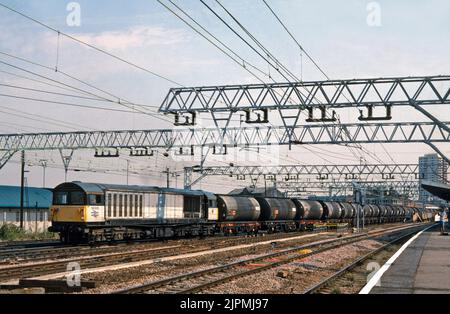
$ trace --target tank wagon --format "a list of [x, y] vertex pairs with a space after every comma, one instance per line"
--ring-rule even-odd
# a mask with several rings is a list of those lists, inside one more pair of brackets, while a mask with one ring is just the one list
[[321, 200], [320, 204], [321, 203], [324, 209], [324, 214], [323, 219], [329, 221], [333, 222], [340, 221], [343, 215], [343, 211], [341, 206], [339, 203], [335, 202], [322, 202]]
[[344, 222], [352, 222], [354, 217], [356, 216], [356, 211], [357, 209], [349, 203], [340, 202], [342, 203], [339, 203], [342, 208], [342, 218]]
[[[255, 234], [259, 232], [285, 232], [309, 229], [315, 224], [321, 222], [345, 222], [355, 225], [357, 212], [361, 205], [342, 202], [327, 202], [299, 199], [216, 194], [200, 190], [171, 189], [151, 186], [122, 185], [76, 182], [66, 182], [57, 186], [54, 190], [51, 214], [52, 225], [48, 231], [59, 233], [63, 242], [89, 242], [194, 236], [207, 236], [217, 234], [233, 234], [242, 233]], [[414, 212], [402, 208], [385, 206], [367, 205], [361, 209], [366, 224], [396, 221], [403, 221], [408, 213]], [[418, 210], [421, 217], [428, 217], [432, 214]]]

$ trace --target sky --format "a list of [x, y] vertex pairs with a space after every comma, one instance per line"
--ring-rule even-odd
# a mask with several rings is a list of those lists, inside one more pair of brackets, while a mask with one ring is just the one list
[[[257, 83], [257, 80], [184, 24], [155, 0], [121, 1], [117, 0], [77, 1], [80, 9], [80, 26], [72, 26], [67, 23], [69, 1], [55, 0], [32, 0], [24, 1], [0, 0], [0, 2], [74, 37], [111, 53], [170, 80], [166, 80], [123, 63], [64, 37], [57, 34], [12, 12], [0, 7], [0, 84], [47, 90], [63, 93], [68, 91], [28, 79], [42, 79], [16, 68], [22, 68], [80, 88], [87, 87], [54, 71], [17, 60], [1, 53], [11, 54], [64, 72], [123, 99], [148, 106], [154, 111], [162, 102], [169, 89], [178, 85], [193, 86]], [[304, 48], [332, 79], [434, 75], [448, 75], [450, 71], [449, 53], [450, 49], [450, 2], [443, 0], [419, 1], [387, 1], [344, 0], [332, 1], [267, 0]], [[0, 133], [14, 133], [60, 131], [171, 128], [171, 123], [144, 114], [107, 111], [31, 101], [0, 96]], [[222, 4], [289, 69], [304, 80], [323, 80], [323, 76], [298, 48], [260, 0], [221, 0]], [[243, 43], [197, 0], [173, 1], [182, 8], [230, 47], [268, 73], [270, 67]], [[359, 163], [357, 156], [341, 146], [309, 147], [277, 148], [275, 164], [299, 163], [306, 164], [329, 163]], [[126, 158], [105, 161], [92, 158], [93, 152], [75, 151], [73, 165], [91, 169], [106, 168], [119, 171], [119, 175], [94, 172], [69, 172], [68, 180], [125, 183]], [[182, 174], [182, 168], [191, 161], [173, 155], [168, 158], [160, 156], [143, 160], [131, 160], [128, 167], [141, 176], [128, 176], [131, 184], [164, 184], [166, 175], [159, 173], [167, 167]], [[65, 180], [58, 152], [31, 152], [27, 154], [28, 169], [27, 178], [29, 186], [42, 186], [43, 176], [39, 161], [46, 160], [57, 168], [47, 167], [46, 172], [46, 186], [54, 186]], [[385, 162], [415, 163], [420, 155], [432, 152], [427, 146], [420, 144], [390, 145], [366, 145], [365, 147]], [[56, 100], [92, 106], [100, 106], [122, 110], [127, 110], [121, 105], [47, 95], [0, 85], [0, 94]], [[20, 184], [20, 171], [17, 154], [0, 172], [0, 184]], [[394, 119], [404, 121], [423, 120], [423, 116], [406, 107], [394, 111]], [[222, 189], [221, 179], [213, 178], [198, 186], [211, 190]], [[237, 152], [231, 160], [242, 164], [255, 163], [247, 154]], [[440, 107], [429, 108], [443, 121], [450, 121], [450, 112]], [[274, 153], [270, 151], [261, 155], [257, 162], [265, 165]], [[352, 121], [356, 113], [343, 111], [339, 113], [344, 120]], [[207, 163], [222, 165], [231, 161], [209, 158]], [[222, 14], [216, 1], [208, 0], [207, 4]], [[446, 144], [439, 144], [440, 148], [450, 156], [450, 147]], [[182, 177], [172, 177], [173, 181], [178, 180], [178, 188], [182, 183]], [[208, 125], [208, 120], [202, 120], [203, 125]], [[230, 181], [234, 185], [244, 184]], [[271, 74], [276, 77], [273, 68]]]

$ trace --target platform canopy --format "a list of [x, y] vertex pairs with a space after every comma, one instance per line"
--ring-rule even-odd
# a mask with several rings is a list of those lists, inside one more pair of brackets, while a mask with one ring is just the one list
[[446, 201], [450, 201], [450, 185], [442, 183], [427, 181], [422, 181], [421, 185], [423, 189], [424, 189], [428, 192]]

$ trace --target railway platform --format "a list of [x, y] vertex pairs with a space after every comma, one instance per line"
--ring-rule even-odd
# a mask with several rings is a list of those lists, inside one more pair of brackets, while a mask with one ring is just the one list
[[[450, 294], [450, 235], [441, 235], [438, 226], [435, 226], [423, 232], [404, 249], [391, 265], [382, 275], [378, 283], [369, 291], [365, 293], [378, 294]], [[389, 267], [389, 262], [382, 267]]]

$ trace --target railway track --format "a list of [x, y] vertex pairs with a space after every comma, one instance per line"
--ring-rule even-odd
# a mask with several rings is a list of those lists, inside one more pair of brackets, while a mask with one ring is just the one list
[[62, 244], [59, 241], [55, 240], [49, 241], [40, 240], [36, 241], [10, 241], [0, 242], [0, 252], [17, 249], [37, 248], [42, 247], [60, 245]]
[[[46, 246], [38, 246], [27, 248], [16, 248], [13, 245], [13, 249], [0, 248], [0, 266], [20, 262], [35, 262], [56, 259], [72, 258], [76, 257], [89, 256], [116, 252], [120, 250], [130, 250], [148, 247], [155, 244], [155, 241], [146, 242], [118, 243], [112, 246], [107, 245], [96, 247], [91, 247], [87, 245], [65, 245], [58, 242], [54, 243], [50, 242], [54, 245]], [[249, 237], [245, 236], [235, 237], [218, 237], [206, 239], [202, 239], [201, 245], [212, 245], [223, 241], [229, 243], [229, 245], [256, 242], [262, 239], [271, 239], [275, 240], [280, 239], [297, 234], [304, 234], [295, 232], [287, 234], [271, 234], [264, 237]], [[188, 239], [161, 241], [157, 243], [165, 243], [172, 246], [175, 243], [183, 245], [191, 245], [200, 239], [195, 238], [193, 239]]]
[[275, 234], [264, 237], [227, 238], [215, 239], [211, 238], [197, 242], [191, 243], [184, 241], [177, 243], [174, 241], [173, 245], [167, 245], [163, 247], [149, 248], [142, 249], [138, 247], [134, 250], [130, 251], [101, 254], [97, 251], [92, 252], [91, 256], [87, 256], [83, 252], [83, 256], [68, 259], [51, 261], [35, 262], [23, 265], [9, 265], [0, 267], [0, 283], [14, 279], [29, 278], [46, 275], [66, 272], [68, 263], [77, 261], [82, 269], [108, 266], [125, 263], [136, 262], [144, 260], [175, 256], [187, 253], [193, 253], [207, 251], [213, 249], [224, 248], [237, 245], [279, 240], [298, 236], [306, 234], [294, 232], [296, 233]]
[[[119, 250], [137, 246], [145, 247], [151, 244], [165, 242], [159, 241], [151, 241], [147, 240], [129, 243], [119, 242], [112, 245], [105, 245], [93, 247], [86, 245], [71, 245], [63, 244], [58, 241], [48, 241], [28, 242], [18, 241], [13, 243], [9, 242], [0, 244], [0, 266], [31, 261], [35, 262], [55, 259], [59, 259], [86, 256], [91, 256], [103, 253], [114, 252]], [[215, 243], [218, 241], [229, 241], [231, 246], [234, 243], [248, 243], [252, 241], [256, 241], [261, 235], [256, 237], [234, 236], [232, 238], [225, 236], [203, 239], [202, 240], [204, 244]], [[170, 240], [164, 243], [180, 242], [185, 246], [198, 239], [194, 239]], [[266, 237], [275, 240], [281, 238], [286, 237], [286, 234], [278, 233], [276, 234], [267, 234]], [[304, 232], [297, 234], [306, 234]], [[289, 235], [298, 233], [296, 232]]]
[[252, 258], [214, 267], [207, 269], [179, 275], [113, 292], [118, 294], [135, 293], [196, 293], [232, 280], [246, 276], [292, 262], [297, 259], [317, 254], [332, 249], [370, 238], [374, 238], [391, 233], [402, 232], [406, 229], [416, 231], [423, 228], [423, 226], [411, 226], [413, 227], [391, 228], [386, 230], [369, 232], [368, 234], [361, 234], [343, 237], [337, 239], [325, 240], [280, 250], [276, 252], [262, 255]]
[[369, 261], [378, 263], [378, 265], [382, 265], [384, 261], [390, 257], [395, 250], [395, 245], [403, 242], [415, 234], [417, 231], [413, 231], [399, 236], [380, 247], [360, 257], [353, 262], [345, 266], [330, 276], [313, 286], [303, 292], [305, 294], [333, 294], [342, 293], [342, 288], [348, 288], [357, 292], [367, 283], [367, 277], [370, 272], [367, 268], [366, 262]]
[[17, 248], [0, 250], [0, 265], [9, 264], [14, 261], [24, 261], [32, 259], [36, 261], [58, 256], [62, 254], [79, 254], [80, 252], [85, 250], [85, 248], [77, 246], [69, 246], [61, 244], [55, 244], [57, 245], [42, 246], [27, 248]]
[[144, 250], [116, 253], [106, 254], [62, 260], [43, 262], [22, 265], [8, 266], [0, 268], [0, 282], [16, 279], [27, 278], [44, 275], [63, 272], [67, 271], [67, 265], [71, 262], [78, 262], [81, 268], [91, 268], [111, 265], [113, 262], [118, 264], [122, 263], [138, 261], [151, 258], [157, 258], [173, 254], [175, 249], [182, 249], [178, 246], [174, 247], [168, 246], [170, 247], [153, 248]]

